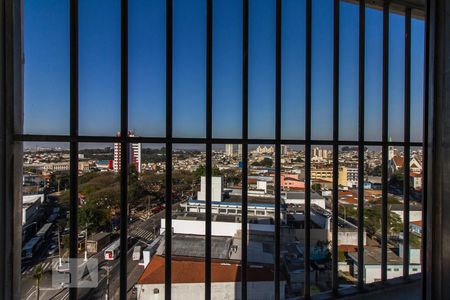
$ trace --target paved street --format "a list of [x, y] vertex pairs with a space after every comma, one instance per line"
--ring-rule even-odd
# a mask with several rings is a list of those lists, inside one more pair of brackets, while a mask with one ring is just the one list
[[[99, 283], [97, 288], [89, 289], [78, 289], [78, 297], [81, 299], [100, 299], [105, 297], [107, 286], [107, 276], [106, 272], [102, 267], [107, 266], [111, 267], [109, 287], [110, 299], [119, 299], [119, 260], [118, 258], [113, 261], [105, 261], [103, 250], [90, 257], [98, 259], [99, 267]], [[155, 234], [159, 234], [160, 221], [164, 214], [163, 210], [144, 221], [140, 220], [130, 224], [128, 230], [129, 236], [134, 238], [138, 241], [136, 245], [140, 245], [144, 247], [154, 239]], [[40, 285], [40, 299], [47, 299], [63, 300], [68, 299], [68, 289], [59, 287], [55, 288], [52, 287], [52, 270], [57, 268], [58, 262], [53, 261], [57, 256], [46, 258], [41, 262], [44, 272]], [[35, 281], [33, 275], [36, 265], [26, 268], [22, 275], [22, 300], [34, 299], [36, 295]], [[132, 288], [143, 271], [143, 267], [138, 265], [138, 261], [132, 261], [133, 244], [128, 251], [128, 263], [127, 282], [129, 298], [132, 298]]]

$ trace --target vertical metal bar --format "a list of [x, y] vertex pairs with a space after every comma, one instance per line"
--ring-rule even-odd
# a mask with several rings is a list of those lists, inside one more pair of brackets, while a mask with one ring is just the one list
[[404, 215], [403, 230], [403, 276], [409, 276], [409, 226], [410, 220], [409, 216], [410, 206], [409, 204], [410, 198], [410, 126], [411, 98], [410, 100], [411, 92], [410, 82], [411, 78], [411, 9], [406, 7], [405, 16], [405, 45], [404, 94], [404, 143], [405, 141], [404, 153], [403, 200], [404, 207], [403, 211]]
[[211, 220], [212, 216], [211, 211], [211, 203], [212, 163], [212, 147], [211, 143], [212, 135], [212, 26], [213, 10], [212, 6], [213, 4], [212, 0], [206, 0], [206, 18], [207, 16], [206, 25], [206, 73], [206, 137], [207, 141], [206, 148], [206, 167], [205, 171], [206, 179], [206, 203], [205, 226], [206, 224], [205, 233], [205, 299], [211, 299]]
[[365, 0], [360, 0], [359, 7], [359, 71], [358, 106], [359, 113], [358, 116], [359, 131], [358, 129], [358, 288], [362, 289], [364, 284], [364, 156], [365, 122], [364, 118], [365, 112]]
[[333, 32], [333, 179], [332, 202], [332, 290], [334, 294], [337, 294], [338, 288], [338, 215], [338, 185], [339, 163], [338, 157], [339, 153], [338, 145], [339, 135], [339, 39], [340, 21], [339, 17], [340, 11], [340, 0], [334, 0], [333, 17], [334, 19]]
[[[71, 138], [76, 138], [78, 135], [78, 55], [78, 0], [70, 0], [70, 134]], [[70, 258], [74, 259], [78, 257], [78, 251], [77, 247], [78, 237], [78, 143], [72, 140], [70, 143], [70, 224], [70, 233], [69, 237], [70, 241]], [[77, 299], [77, 290], [75, 286], [69, 289], [69, 296], [71, 300]], [[77, 274], [77, 265], [70, 262], [70, 274]], [[76, 277], [71, 279], [71, 283], [76, 285]]]
[[275, 299], [280, 299], [280, 265], [281, 221], [280, 215], [281, 211], [281, 188], [280, 184], [281, 168], [281, 30], [282, 22], [281, 24], [282, 12], [282, 0], [276, 0], [276, 65], [275, 104], [276, 115], [275, 116], [275, 137], [276, 141], [275, 146], [275, 279]]
[[165, 215], [165, 299], [171, 300], [171, 263], [172, 241], [171, 239], [172, 235], [172, 62], [172, 58], [173, 14], [173, 0], [166, 0], [166, 140], [166, 161], [165, 196], [166, 200]]
[[242, 224], [241, 228], [242, 232], [241, 273], [241, 299], [247, 299], [247, 259], [248, 217], [248, 140], [248, 51], [249, 17], [249, 0], [243, 0], [243, 22], [242, 51], [242, 137], [243, 141], [242, 148]]
[[382, 255], [381, 278], [382, 281], [386, 281], [387, 277], [387, 245], [388, 223], [388, 205], [387, 201], [388, 195], [388, 124], [388, 78], [389, 68], [388, 70], [389, 52], [389, 4], [386, 0], [383, 5], [383, 56], [382, 85], [382, 221], [382, 244], [381, 242], [382, 250]]
[[127, 243], [128, 213], [128, 159], [129, 145], [126, 141], [128, 134], [128, 0], [121, 0], [121, 136], [123, 140], [121, 144], [120, 191], [120, 243], [120, 298], [122, 299], [126, 299], [127, 293], [127, 259], [128, 247]]
[[312, 42], [311, 38], [312, 24], [312, 0], [306, 0], [306, 20], [305, 63], [305, 212], [305, 231], [304, 272], [304, 296], [307, 300], [310, 296], [310, 225], [311, 220], [310, 215], [311, 187], [311, 56], [311, 46]]
[[426, 299], [427, 291], [427, 283], [425, 271], [427, 266], [427, 257], [426, 253], [427, 237], [427, 204], [428, 182], [427, 178], [428, 166], [428, 127], [429, 115], [428, 117], [429, 109], [429, 55], [430, 33], [430, 0], [426, 0], [425, 26], [424, 49], [424, 74], [423, 109], [423, 142], [422, 173], [422, 225], [421, 258], [422, 284], [422, 299]]

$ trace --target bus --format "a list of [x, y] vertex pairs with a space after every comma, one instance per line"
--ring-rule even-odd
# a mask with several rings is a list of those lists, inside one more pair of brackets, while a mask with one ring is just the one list
[[109, 260], [111, 261], [116, 259], [120, 254], [120, 239], [115, 240], [110, 246], [108, 246], [104, 252], [104, 256], [105, 260]]
[[36, 253], [41, 248], [43, 240], [42, 241], [42, 237], [38, 236], [36, 236], [34, 237], [28, 241], [22, 249], [22, 261], [31, 260]]
[[48, 237], [52, 230], [53, 224], [51, 223], [46, 223], [46, 224], [42, 226], [40, 230], [36, 233], [36, 236], [41, 237], [42, 239], [46, 239], [44, 238]]

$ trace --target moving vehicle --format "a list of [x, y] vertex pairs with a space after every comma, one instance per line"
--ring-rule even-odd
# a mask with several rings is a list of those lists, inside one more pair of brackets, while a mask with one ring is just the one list
[[134, 247], [133, 254], [132, 258], [134, 261], [142, 259], [141, 258], [141, 253], [142, 247], [138, 245]]
[[43, 239], [47, 238], [51, 233], [52, 232], [53, 224], [51, 223], [46, 223], [46, 224], [42, 226], [40, 230], [36, 233], [36, 236], [41, 237]]
[[120, 253], [120, 239], [118, 239], [111, 244], [111, 245], [106, 248], [104, 252], [104, 256], [105, 260], [110, 260], [110, 261], [114, 260], [119, 257]]
[[38, 236], [34, 237], [28, 241], [22, 249], [22, 260], [26, 261], [27, 260], [31, 260], [35, 254], [39, 251], [41, 247], [43, 242], [42, 237]]

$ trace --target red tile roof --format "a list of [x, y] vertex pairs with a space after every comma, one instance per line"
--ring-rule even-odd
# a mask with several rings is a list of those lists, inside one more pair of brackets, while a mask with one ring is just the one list
[[422, 227], [422, 221], [420, 220], [416, 221], [409, 222], [416, 225]]
[[404, 162], [404, 158], [400, 156], [393, 156], [392, 161], [393, 159], [394, 164], [398, 167], [403, 167]]
[[357, 252], [358, 247], [353, 245], [338, 245], [338, 249], [343, 252]]
[[[204, 275], [205, 263], [203, 260], [195, 260], [191, 258], [176, 257], [172, 257], [171, 269], [172, 279], [172, 283], [205, 283]], [[230, 262], [211, 261], [211, 282], [237, 282], [241, 280], [241, 267], [240, 263]], [[137, 282], [139, 284], [160, 284], [165, 282], [165, 258], [159, 255], [155, 255]], [[247, 281], [274, 281], [274, 272], [272, 267], [264, 266], [256, 266], [258, 267], [249, 266], [247, 270]]]

